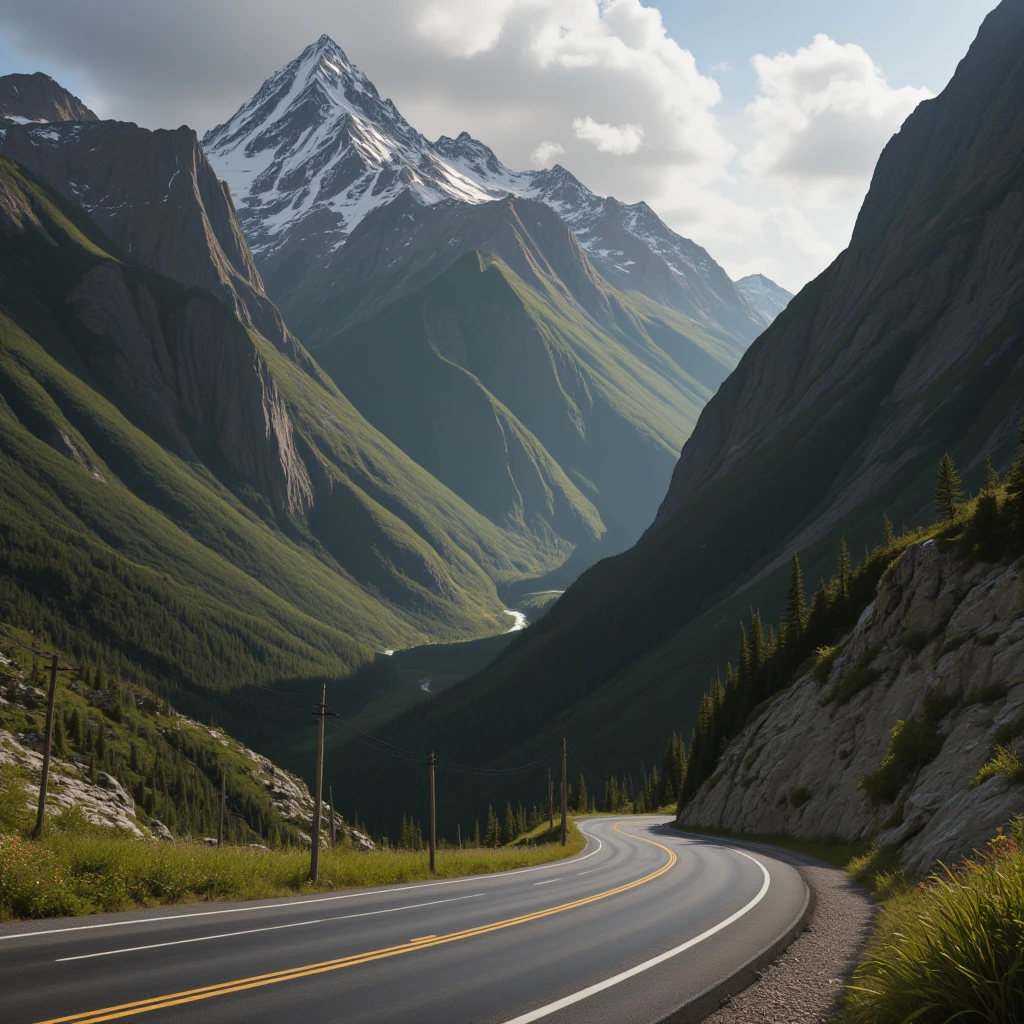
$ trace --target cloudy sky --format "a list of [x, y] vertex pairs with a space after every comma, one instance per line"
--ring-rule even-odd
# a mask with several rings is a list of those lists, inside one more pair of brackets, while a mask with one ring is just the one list
[[201, 132], [227, 118], [277, 69], [324, 32], [332, 36], [414, 126], [431, 138], [468, 129], [515, 169], [562, 163], [596, 192], [631, 202], [644, 198], [672, 227], [707, 247], [734, 278], [759, 270], [795, 292], [846, 245], [879, 151], [918, 102], [942, 90], [995, 0], [667, 0], [229, 0], [4, 0], [0, 5], [0, 72], [43, 70], [83, 97], [100, 115], [160, 128], [189, 124]]

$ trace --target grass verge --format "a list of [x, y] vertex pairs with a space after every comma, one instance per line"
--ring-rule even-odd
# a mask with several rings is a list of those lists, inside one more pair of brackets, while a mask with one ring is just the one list
[[[0, 919], [22, 919], [85, 914], [203, 901], [261, 899], [341, 889], [429, 880], [428, 853], [391, 849], [368, 851], [340, 848], [321, 852], [319, 884], [308, 883], [309, 851], [274, 851], [245, 847], [214, 848], [186, 841], [154, 843], [116, 835], [100, 834], [88, 828], [78, 831], [54, 832], [39, 843], [10, 835], [0, 835]], [[442, 848], [437, 851], [435, 877], [447, 878], [492, 873], [551, 862], [582, 851], [586, 840], [571, 822], [567, 847], [547, 841], [546, 829], [529, 844], [508, 847], [462, 849]]]
[[1024, 1020], [1024, 817], [1016, 818], [1007, 836], [1000, 832], [988, 847], [951, 870], [945, 868], [917, 886], [895, 883], [899, 875], [882, 869], [875, 873], [883, 885], [875, 892], [885, 898], [876, 931], [849, 987], [838, 1020], [839, 1024], [945, 1024], [950, 1021], [973, 1021], [1010, 1024]]

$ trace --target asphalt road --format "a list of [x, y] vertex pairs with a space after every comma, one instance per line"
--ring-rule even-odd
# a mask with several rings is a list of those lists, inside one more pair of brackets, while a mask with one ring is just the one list
[[7, 1024], [58, 1020], [71, 1024], [112, 1020], [199, 1022], [479, 1022], [483, 1024], [525, 1024], [530, 1021], [653, 1024], [733, 972], [796, 924], [806, 900], [805, 883], [792, 867], [767, 855], [679, 834], [665, 827], [663, 818], [598, 818], [581, 823], [591, 842], [581, 855], [559, 863], [509, 873], [292, 899], [181, 908], [7, 927], [0, 936], [0, 1020]]

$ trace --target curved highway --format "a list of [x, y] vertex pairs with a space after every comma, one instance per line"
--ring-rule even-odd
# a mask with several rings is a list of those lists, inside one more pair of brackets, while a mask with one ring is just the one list
[[677, 833], [653, 818], [594, 818], [580, 823], [590, 842], [583, 854], [554, 864], [502, 874], [254, 903], [218, 904], [9, 926], [0, 931], [0, 1018], [7, 1024], [47, 1021], [71, 1024], [116, 1020], [203, 1022], [433, 1022], [523, 1024], [532, 1021], [655, 1024], [732, 974], [798, 923], [807, 900], [805, 884], [793, 867], [764, 853]]

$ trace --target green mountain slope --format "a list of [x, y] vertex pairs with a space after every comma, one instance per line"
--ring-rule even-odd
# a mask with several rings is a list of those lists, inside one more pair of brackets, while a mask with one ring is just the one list
[[[970, 490], [980, 487], [987, 453], [1001, 470], [1010, 463], [1024, 406], [1024, 117], [1018, 98], [1024, 90], [1024, 11], [1009, 1], [992, 12], [945, 93], [917, 109], [883, 153], [848, 250], [796, 298], [752, 347], [705, 410], [685, 447], [657, 522], [632, 550], [590, 568], [543, 618], [478, 676], [454, 687], [382, 734], [390, 742], [414, 749], [430, 747], [466, 763], [519, 763], [545, 751], [567, 733], [583, 761], [598, 774], [633, 770], [658, 750], [673, 726], [689, 728], [710, 674], [735, 655], [738, 622], [754, 607], [776, 622], [791, 550], [799, 550], [809, 581], [830, 575], [843, 536], [855, 554], [881, 539], [883, 509], [898, 527], [932, 521], [936, 466], [946, 450], [957, 460]], [[486, 800], [485, 785], [462, 783], [451, 796], [457, 805]]]
[[[368, 425], [312, 363], [300, 365], [261, 336], [246, 330], [231, 310], [205, 291], [179, 286], [118, 253], [85, 216], [9, 160], [0, 159], [0, 603], [5, 618], [101, 656], [107, 644], [123, 649], [147, 684], [205, 718], [214, 692], [284, 680], [340, 679], [372, 658], [371, 648], [494, 633], [507, 626], [494, 584], [545, 571], [568, 553], [554, 543], [545, 552], [482, 518]], [[261, 429], [247, 434], [239, 414], [249, 411]]]
[[714, 334], [650, 299], [619, 294], [599, 276], [569, 230], [553, 211], [539, 202], [511, 197], [497, 202], [423, 209], [407, 195], [366, 217], [330, 266], [281, 295], [285, 308], [318, 361], [365, 416], [401, 448], [495, 524], [525, 526], [540, 537], [551, 535], [577, 546], [576, 566], [632, 543], [649, 522], [665, 488], [679, 448], [702, 408], [743, 352], [743, 341]]

